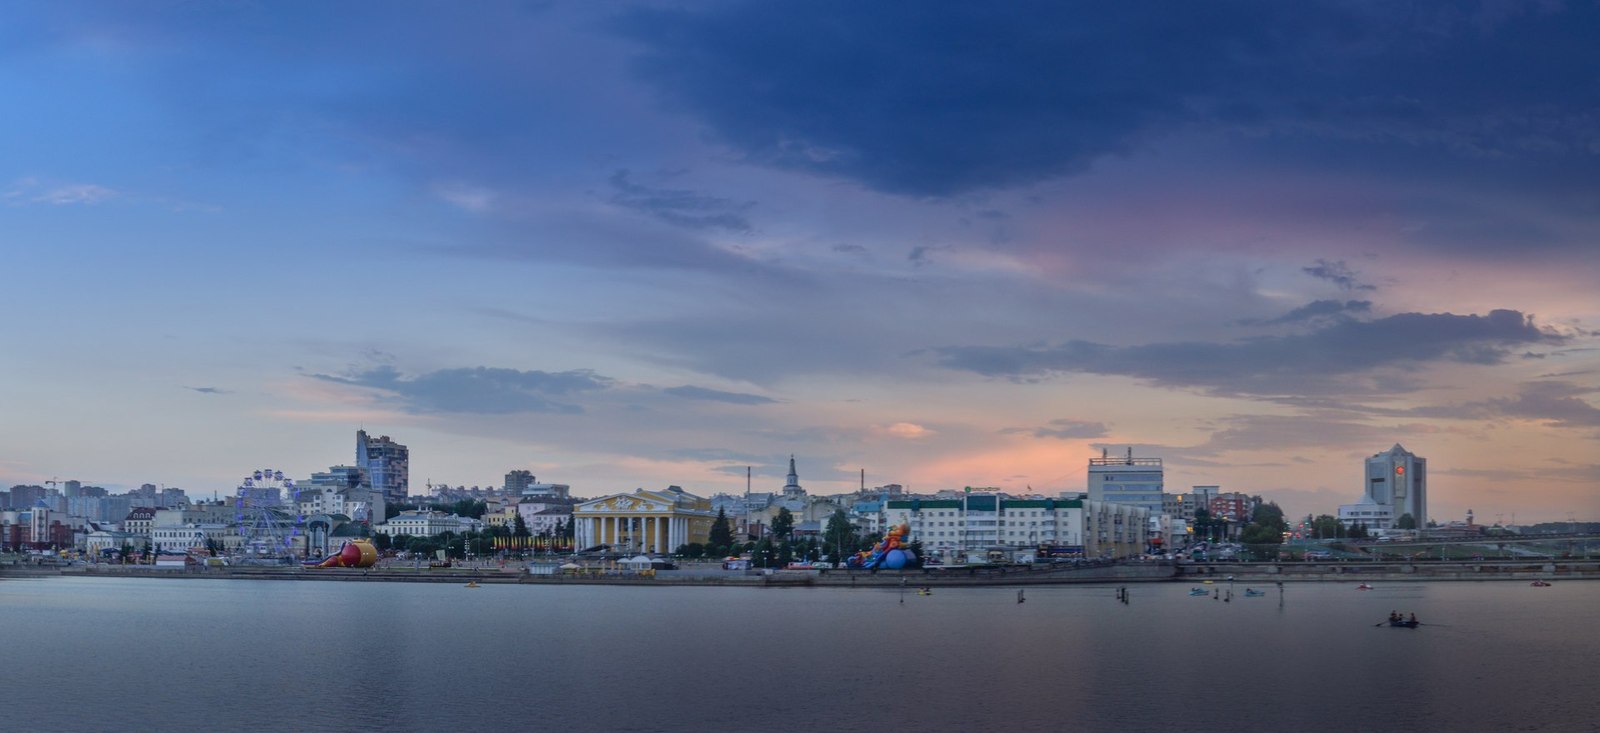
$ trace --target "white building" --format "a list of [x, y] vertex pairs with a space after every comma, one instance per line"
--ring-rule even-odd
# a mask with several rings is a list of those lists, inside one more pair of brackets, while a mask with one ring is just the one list
[[883, 513], [884, 526], [909, 525], [908, 541], [921, 541], [925, 553], [962, 560], [975, 553], [998, 551], [1017, 557], [1019, 552], [1045, 547], [1053, 554], [1092, 557], [1127, 557], [1145, 552], [1151, 514], [1145, 507], [1080, 499], [1012, 499], [993, 493], [971, 493], [959, 499], [919, 499], [887, 501]]
[[213, 541], [219, 552], [231, 552], [239, 545], [241, 538], [233, 527], [217, 523], [206, 524], [158, 525], [152, 528], [150, 535], [150, 543], [156, 552], [184, 553], [193, 548], [198, 549], [207, 547], [207, 540]]
[[460, 533], [481, 531], [483, 524], [480, 520], [428, 510], [411, 510], [402, 512], [385, 522], [374, 527], [373, 532], [389, 535], [430, 536], [448, 532]]

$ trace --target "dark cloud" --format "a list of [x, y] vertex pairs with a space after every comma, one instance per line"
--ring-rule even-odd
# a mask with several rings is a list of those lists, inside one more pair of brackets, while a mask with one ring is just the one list
[[1046, 426], [1034, 428], [1009, 428], [999, 431], [1004, 434], [1026, 433], [1042, 438], [1073, 439], [1103, 438], [1108, 432], [1107, 426], [1101, 422], [1067, 419], [1053, 419]]
[[1516, 396], [1463, 403], [1459, 405], [1416, 408], [1407, 412], [1418, 416], [1476, 420], [1489, 419], [1520, 419], [1540, 421], [1557, 428], [1600, 428], [1600, 409], [1583, 399], [1583, 395], [1595, 393], [1596, 389], [1561, 381], [1539, 381], [1522, 384]]
[[205, 394], [219, 395], [222, 394], [230, 394], [233, 392], [215, 387], [199, 387], [185, 386], [184, 388], [198, 393]]
[[1344, 261], [1331, 261], [1318, 259], [1313, 266], [1301, 268], [1303, 272], [1312, 276], [1332, 283], [1344, 290], [1371, 291], [1377, 289], [1373, 285], [1362, 283], [1358, 278], [1358, 273], [1349, 268]]
[[1350, 318], [1357, 314], [1365, 314], [1371, 311], [1372, 302], [1365, 300], [1351, 300], [1347, 301], [1331, 300], [1317, 300], [1292, 310], [1285, 314], [1276, 318], [1265, 320], [1244, 320], [1239, 322], [1243, 325], [1268, 325], [1291, 324], [1312, 321], [1343, 320]]
[[576, 370], [561, 372], [525, 371], [503, 368], [480, 367], [445, 369], [406, 378], [392, 366], [380, 366], [346, 376], [314, 374], [315, 379], [381, 390], [394, 396], [406, 409], [424, 413], [468, 413], [499, 414], [525, 412], [576, 414], [584, 411], [580, 406], [567, 401], [580, 394], [606, 390], [615, 386], [615, 381], [588, 370]]
[[762, 396], [753, 394], [730, 392], [688, 385], [663, 389], [664, 393], [687, 399], [719, 402], [744, 405], [774, 404], [778, 401]]
[[903, 2], [856, 3], [841, 0], [809, 4], [805, 13], [772, 3], [736, 2], [691, 10], [651, 8], [624, 13], [614, 27], [641, 46], [636, 73], [705, 121], [716, 135], [754, 162], [848, 178], [885, 191], [929, 196], [1024, 184], [1081, 171], [1103, 156], [1127, 153], [1176, 130], [1232, 129], [1248, 133], [1258, 147], [1282, 153], [1299, 143], [1316, 155], [1403, 165], [1411, 163], [1394, 148], [1465, 159], [1537, 158], [1577, 169], [1596, 153], [1595, 96], [1587, 71], [1599, 62], [1600, 12], [1590, 3], [1561, 9], [1525, 4], [1495, 15], [1471, 5], [1418, 6], [1332, 2], [1068, 4], [1039, 1], [986, 5]]
[[1341, 321], [1304, 334], [1261, 337], [1226, 343], [1183, 342], [1120, 346], [1076, 340], [1054, 345], [1007, 347], [968, 346], [935, 348], [940, 365], [993, 377], [1031, 379], [1072, 372], [1130, 376], [1166, 386], [1202, 388], [1220, 393], [1260, 396], [1404, 392], [1421, 386], [1402, 373], [1373, 376], [1373, 371], [1388, 367], [1406, 370], [1434, 361], [1480, 364], [1500, 363], [1509, 356], [1508, 347], [1560, 342], [1564, 338], [1539, 329], [1530, 318], [1514, 310], [1495, 310], [1484, 316], [1470, 315], [1405, 313], [1369, 321]]
[[752, 228], [744, 213], [754, 206], [754, 202], [739, 202], [681, 189], [654, 188], [635, 183], [629, 179], [630, 171], [619, 168], [608, 180], [614, 191], [610, 199], [614, 204], [645, 213], [674, 225], [699, 230], [723, 230], [741, 233], [749, 232]]

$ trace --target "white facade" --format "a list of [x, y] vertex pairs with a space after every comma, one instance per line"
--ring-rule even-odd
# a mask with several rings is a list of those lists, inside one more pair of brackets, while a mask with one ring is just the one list
[[364, 488], [307, 487], [303, 485], [299, 491], [297, 509], [301, 515], [334, 514], [346, 516], [357, 522], [380, 521], [386, 511], [386, 504], [381, 492]]
[[180, 526], [166, 525], [159, 525], [151, 529], [150, 543], [157, 552], [185, 553], [191, 548], [205, 548], [208, 540], [213, 540], [221, 551], [230, 551], [238, 545], [241, 538], [233, 528], [223, 524], [189, 524]]
[[887, 502], [883, 512], [884, 525], [890, 527], [905, 524], [909, 526], [908, 541], [921, 541], [925, 553], [963, 559], [973, 552], [999, 548], [1036, 548], [1041, 545], [1073, 549], [1087, 557], [1125, 557], [1143, 553], [1152, 515], [1144, 507], [1079, 499], [1010, 499], [987, 493], [967, 495], [960, 499], [896, 500]]
[[460, 533], [481, 531], [483, 523], [478, 520], [440, 512], [421, 510], [403, 511], [386, 522], [373, 527], [373, 531], [387, 535], [430, 536], [448, 532]]

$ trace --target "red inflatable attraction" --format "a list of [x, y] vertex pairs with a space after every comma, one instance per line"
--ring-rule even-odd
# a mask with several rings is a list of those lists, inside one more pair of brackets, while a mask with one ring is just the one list
[[367, 540], [354, 540], [345, 542], [339, 551], [321, 560], [308, 560], [303, 563], [306, 567], [329, 568], [334, 567], [357, 568], [368, 568], [376, 564], [378, 557], [377, 549]]

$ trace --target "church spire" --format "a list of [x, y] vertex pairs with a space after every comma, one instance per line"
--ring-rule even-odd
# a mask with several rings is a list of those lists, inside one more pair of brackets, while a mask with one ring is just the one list
[[804, 493], [798, 482], [798, 477], [794, 455], [791, 454], [786, 484], [783, 488], [783, 493], [788, 494], [799, 494]]

